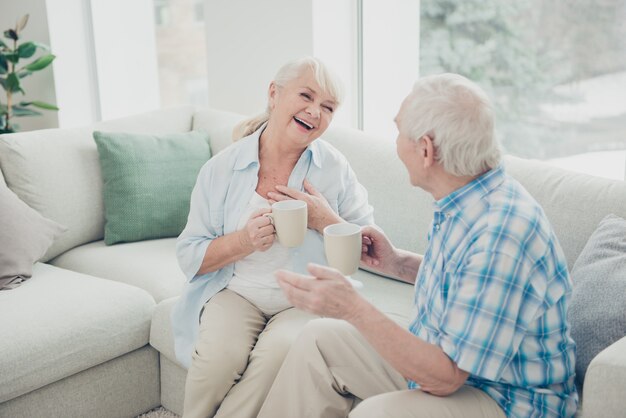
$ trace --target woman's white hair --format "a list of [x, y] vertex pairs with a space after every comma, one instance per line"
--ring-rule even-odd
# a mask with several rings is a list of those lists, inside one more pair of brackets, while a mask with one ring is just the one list
[[[340, 81], [332, 71], [321, 61], [317, 58], [309, 56], [290, 61], [281, 67], [276, 74], [273, 81], [279, 88], [284, 86], [289, 82], [301, 76], [307, 70], [312, 70], [317, 82], [322, 89], [331, 96], [338, 106], [341, 103], [343, 96], [342, 86]], [[264, 112], [241, 122], [233, 128], [233, 140], [235, 141], [251, 134], [261, 127], [262, 124], [269, 120], [270, 110], [268, 106]]]
[[465, 77], [455, 74], [448, 73], [424, 77], [418, 80], [404, 103], [404, 109], [400, 119], [400, 129], [410, 138], [418, 142], [426, 134], [433, 140], [436, 160], [442, 164], [445, 171], [456, 176], [476, 176], [497, 166], [501, 159], [501, 148], [495, 136], [494, 115], [491, 102], [483, 90]]

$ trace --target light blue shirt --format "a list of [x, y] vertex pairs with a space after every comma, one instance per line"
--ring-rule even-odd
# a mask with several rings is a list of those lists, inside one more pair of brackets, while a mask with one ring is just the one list
[[[216, 237], [235, 232], [240, 217], [256, 188], [258, 182], [259, 160], [259, 138], [264, 126], [252, 134], [236, 142], [209, 160], [201, 169], [191, 196], [190, 210], [186, 227], [178, 238], [176, 249], [180, 267], [188, 279], [181, 296], [174, 307], [171, 315], [177, 360], [188, 368], [199, 329], [200, 312], [205, 303], [218, 292], [226, 287], [233, 275], [234, 263], [213, 272], [197, 275], [207, 248]], [[369, 205], [367, 191], [358, 181], [346, 159], [340, 152], [322, 139], [317, 139], [305, 149], [290, 175], [288, 186], [303, 191], [303, 182], [306, 178], [326, 199], [334, 211], [346, 221], [362, 225], [374, 224], [373, 208]], [[306, 263], [313, 262], [326, 265], [322, 236], [316, 231], [309, 229], [301, 246], [291, 249], [292, 264], [295, 272], [306, 273]]]
[[[459, 368], [470, 373], [466, 384], [482, 389], [498, 403], [508, 417], [572, 417], [577, 409], [577, 395], [574, 383], [575, 345], [571, 338], [567, 312], [572, 288], [565, 258], [555, 235], [542, 209], [520, 184], [505, 174], [499, 166], [435, 203], [434, 216], [427, 249], [416, 279], [415, 298], [418, 314], [409, 327], [411, 332], [426, 341], [439, 346]], [[409, 388], [416, 388], [415, 382], [410, 382]]]

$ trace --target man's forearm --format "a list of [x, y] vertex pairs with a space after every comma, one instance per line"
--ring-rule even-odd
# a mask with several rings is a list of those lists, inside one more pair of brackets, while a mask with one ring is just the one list
[[362, 298], [354, 315], [346, 319], [361, 332], [378, 353], [406, 378], [412, 380], [420, 385], [423, 391], [443, 396], [453, 393], [467, 380], [468, 374], [457, 367], [441, 348], [433, 344], [428, 343], [412, 334], [397, 324]]
[[396, 263], [394, 263], [395, 269], [395, 276], [404, 281], [412, 284], [414, 283], [423, 258], [423, 256], [406, 250], [397, 249], [398, 259]]

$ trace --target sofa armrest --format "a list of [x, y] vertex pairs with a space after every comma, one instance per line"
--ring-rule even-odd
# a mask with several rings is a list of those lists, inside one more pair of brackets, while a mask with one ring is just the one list
[[624, 393], [626, 386], [626, 337], [623, 337], [599, 353], [591, 362], [586, 373], [583, 388], [583, 397], [582, 414], [583, 418], [604, 417], [623, 417], [626, 412], [626, 397]]

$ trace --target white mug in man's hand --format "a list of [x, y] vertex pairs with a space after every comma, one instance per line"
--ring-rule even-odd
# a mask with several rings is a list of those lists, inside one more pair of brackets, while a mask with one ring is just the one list
[[361, 232], [361, 226], [349, 223], [339, 223], [327, 226], [324, 230], [324, 244], [326, 256], [329, 266], [337, 269], [343, 274], [348, 276], [354, 274], [358, 269], [360, 261], [362, 245]]

